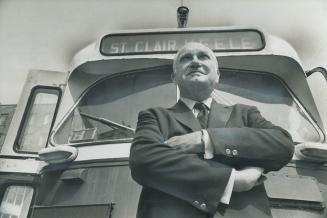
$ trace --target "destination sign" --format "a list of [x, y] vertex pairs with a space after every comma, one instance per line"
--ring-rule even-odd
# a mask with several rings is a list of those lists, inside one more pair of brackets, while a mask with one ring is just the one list
[[197, 42], [202, 43], [216, 52], [235, 51], [255, 51], [263, 49], [265, 45], [265, 42], [263, 36], [259, 31], [253, 30], [236, 30], [231, 31], [218, 31], [174, 32], [141, 33], [117, 34], [110, 34], [106, 36], [101, 40], [100, 51], [103, 55], [118, 55], [141, 54], [171, 53], [175, 53], [188, 42]]

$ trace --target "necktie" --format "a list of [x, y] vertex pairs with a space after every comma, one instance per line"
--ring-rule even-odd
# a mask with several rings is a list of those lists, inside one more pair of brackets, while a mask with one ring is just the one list
[[197, 118], [202, 128], [205, 129], [207, 128], [208, 116], [209, 111], [206, 105], [200, 102], [198, 102], [194, 105], [194, 109], [198, 110], [199, 112], [197, 116]]

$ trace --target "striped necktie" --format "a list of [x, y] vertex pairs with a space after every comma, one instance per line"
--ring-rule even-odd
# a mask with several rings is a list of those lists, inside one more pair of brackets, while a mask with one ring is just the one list
[[198, 102], [194, 105], [194, 109], [198, 110], [199, 112], [197, 116], [197, 118], [202, 128], [205, 129], [207, 128], [208, 118], [209, 111], [206, 105], [200, 102]]

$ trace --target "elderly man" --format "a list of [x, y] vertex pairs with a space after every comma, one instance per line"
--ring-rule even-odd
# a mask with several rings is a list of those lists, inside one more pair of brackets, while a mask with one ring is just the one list
[[271, 217], [269, 205], [262, 181], [262, 173], [280, 169], [291, 159], [293, 152], [293, 143], [289, 134], [281, 128], [264, 119], [255, 107], [238, 104], [231, 106], [221, 105], [211, 98], [211, 94], [219, 80], [218, 63], [214, 54], [210, 49], [199, 43], [187, 43], [177, 54], [174, 60], [172, 79], [178, 85], [180, 92], [180, 100], [172, 108], [153, 108], [140, 112], [135, 137], [131, 147], [130, 162], [132, 178], [144, 187], [140, 197], [137, 218], [181, 218], [230, 217]]

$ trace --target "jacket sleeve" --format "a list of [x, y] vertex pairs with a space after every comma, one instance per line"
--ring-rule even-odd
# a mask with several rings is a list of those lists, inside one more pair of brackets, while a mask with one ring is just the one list
[[294, 151], [294, 147], [292, 139], [290, 135], [286, 130], [274, 125], [263, 117], [261, 115], [256, 107], [248, 107], [242, 120], [245, 120], [245, 126], [236, 128], [214, 128], [208, 129], [208, 133], [214, 148], [214, 152], [216, 161], [226, 162], [234, 166], [256, 166], [265, 168], [265, 172], [278, 170], [288, 163], [291, 159]]
[[158, 120], [165, 119], [154, 109], [140, 112], [134, 140], [131, 146], [130, 155], [130, 166], [133, 179], [143, 186], [152, 188], [171, 195], [183, 200], [197, 207], [194, 202], [206, 203], [206, 208], [198, 208], [208, 213], [214, 214], [229, 179], [231, 172], [231, 167], [212, 160], [205, 160], [197, 154], [188, 154], [183, 152], [178, 149], [174, 149], [165, 144], [161, 130], [165, 126], [161, 126]]

